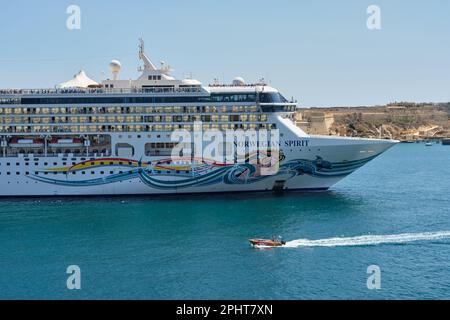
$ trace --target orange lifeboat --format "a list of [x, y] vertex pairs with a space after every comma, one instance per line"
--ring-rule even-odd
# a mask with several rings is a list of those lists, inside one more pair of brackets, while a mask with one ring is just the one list
[[49, 147], [54, 148], [78, 148], [83, 146], [83, 143], [81, 139], [74, 139], [70, 138], [66, 139], [60, 138], [54, 138], [50, 141], [49, 146]]
[[12, 148], [41, 148], [45, 145], [44, 144], [42, 139], [28, 139], [12, 138], [9, 143], [9, 146]]

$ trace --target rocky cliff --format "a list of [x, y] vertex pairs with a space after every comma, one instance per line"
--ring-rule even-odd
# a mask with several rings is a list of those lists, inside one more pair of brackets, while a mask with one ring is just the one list
[[401, 102], [403, 103], [395, 103], [384, 106], [364, 107], [344, 107], [300, 109], [296, 116], [297, 124], [308, 133], [315, 134], [349, 136], [375, 138], [390, 138], [405, 141], [428, 139], [437, 139], [450, 136], [450, 103], [419, 104]]

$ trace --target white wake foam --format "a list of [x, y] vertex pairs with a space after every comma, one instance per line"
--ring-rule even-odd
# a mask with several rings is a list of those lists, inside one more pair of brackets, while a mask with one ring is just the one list
[[430, 241], [435, 240], [450, 239], [450, 231], [442, 231], [438, 232], [410, 233], [392, 235], [368, 235], [353, 237], [339, 237], [315, 240], [300, 239], [287, 242], [284, 247], [290, 248], [305, 247], [326, 247], [349, 246], [367, 246], [383, 244], [399, 244], [418, 241]]

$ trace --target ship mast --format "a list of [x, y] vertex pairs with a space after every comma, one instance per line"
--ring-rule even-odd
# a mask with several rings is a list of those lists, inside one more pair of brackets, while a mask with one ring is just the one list
[[155, 66], [147, 56], [146, 57], [145, 50], [145, 46], [144, 41], [141, 37], [139, 40], [140, 44], [139, 45], [139, 59], [143, 61], [144, 63], [144, 70], [141, 70], [138, 71], [142, 71], [146, 70], [147, 71], [157, 71], [157, 69]]

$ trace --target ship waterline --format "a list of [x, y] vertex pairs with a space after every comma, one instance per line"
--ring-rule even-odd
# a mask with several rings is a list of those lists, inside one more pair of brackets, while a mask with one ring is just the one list
[[[145, 194], [169, 194], [306, 190], [325, 190], [393, 146], [397, 141], [385, 140], [314, 136], [308, 135], [294, 124], [293, 117], [297, 104], [287, 100], [275, 89], [263, 83], [248, 85], [239, 77], [230, 85], [203, 86], [196, 79], [177, 80], [171, 76], [169, 67], [156, 68], [144, 53], [144, 46], [141, 42], [139, 56], [144, 64], [141, 77], [136, 80], [117, 80], [121, 65], [116, 61], [111, 64], [114, 80], [106, 80], [93, 87], [77, 87], [76, 80], [70, 82], [71, 88], [25, 90], [0, 90], [0, 196], [108, 195]], [[268, 144], [261, 139], [256, 142], [255, 162], [251, 151], [247, 150], [244, 162], [222, 163], [194, 154], [190, 144], [184, 150], [184, 162], [174, 161], [173, 150], [181, 145], [173, 139], [173, 132], [180, 130], [192, 133], [199, 122], [202, 131], [267, 132], [277, 132], [277, 171], [270, 174], [261, 173], [264, 169], [262, 155], [271, 158], [276, 151], [261, 147]], [[223, 142], [222, 152], [229, 152], [230, 146]], [[233, 157], [236, 150], [231, 148]]]

